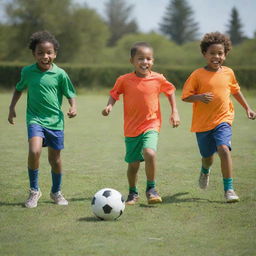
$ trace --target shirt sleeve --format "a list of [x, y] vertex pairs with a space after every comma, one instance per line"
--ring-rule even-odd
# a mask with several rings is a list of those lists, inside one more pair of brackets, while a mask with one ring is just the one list
[[122, 77], [119, 77], [116, 81], [114, 86], [110, 91], [110, 96], [112, 96], [115, 100], [119, 100], [120, 93], [121, 94], [123, 94], [123, 81]]
[[22, 91], [27, 88], [27, 85], [25, 77], [25, 74], [24, 67], [21, 72], [21, 76], [20, 80], [16, 85], [16, 90], [18, 91]]
[[171, 95], [176, 89], [174, 85], [170, 82], [162, 75], [161, 76], [161, 88], [160, 90], [161, 94], [162, 92], [167, 96]]
[[192, 73], [188, 78], [185, 83], [183, 87], [181, 99], [184, 99], [192, 95], [195, 95], [197, 92], [197, 81], [196, 77], [194, 73]]
[[76, 97], [76, 93], [73, 85], [69, 77], [66, 72], [64, 72], [62, 78], [61, 86], [62, 86], [63, 95], [67, 98], [69, 99], [72, 98]]
[[229, 85], [230, 87], [231, 94], [235, 94], [239, 92], [240, 91], [240, 87], [237, 81], [234, 73], [232, 69], [231, 71], [231, 81]]

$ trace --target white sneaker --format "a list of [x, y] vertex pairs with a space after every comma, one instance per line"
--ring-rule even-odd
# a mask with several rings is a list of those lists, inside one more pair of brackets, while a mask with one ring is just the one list
[[224, 196], [225, 198], [227, 203], [231, 203], [240, 201], [239, 200], [239, 197], [237, 195], [234, 190], [228, 190], [226, 191], [225, 192]]
[[68, 201], [66, 200], [61, 192], [62, 191], [57, 191], [59, 192], [53, 193], [51, 191], [50, 195], [51, 199], [53, 199], [56, 204], [61, 205], [68, 205]]
[[208, 187], [209, 183], [209, 177], [210, 173], [206, 174], [205, 174], [201, 172], [200, 171], [199, 182], [199, 187], [202, 189], [206, 189]]
[[25, 203], [25, 207], [29, 208], [33, 208], [37, 207], [37, 203], [39, 199], [42, 195], [41, 191], [40, 190], [36, 191], [37, 190], [30, 189], [29, 192], [29, 196], [26, 202]]

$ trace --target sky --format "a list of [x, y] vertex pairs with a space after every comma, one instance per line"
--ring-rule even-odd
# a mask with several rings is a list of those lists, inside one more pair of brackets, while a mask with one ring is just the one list
[[[211, 32], [218, 31], [223, 33], [226, 32], [231, 15], [231, 10], [234, 6], [237, 8], [241, 22], [243, 25], [243, 30], [245, 35], [250, 38], [254, 37], [254, 32], [256, 32], [256, 0], [187, 0], [187, 2], [194, 12], [194, 19], [199, 25], [200, 30], [199, 35], [201, 36], [206, 33]], [[170, 1], [171, 0], [126, 0], [127, 5], [133, 5], [134, 7], [131, 17], [137, 21], [140, 31], [147, 33], [153, 30], [159, 33], [159, 26], [165, 13], [166, 8]], [[85, 4], [89, 7], [96, 10], [104, 18], [105, 5], [108, 0], [73, 0], [81, 5]]]
[[[231, 15], [231, 9], [236, 6], [243, 28], [244, 35], [250, 38], [254, 37], [254, 33], [256, 32], [256, 0], [187, 0], [187, 2], [194, 12], [194, 19], [199, 25], [199, 33], [200, 37], [204, 34], [210, 32], [218, 31], [223, 33], [226, 32]], [[147, 33], [152, 31], [159, 32], [159, 24], [161, 23], [162, 19], [165, 14], [166, 8], [170, 2], [170, 0], [125, 0], [128, 6], [133, 5], [134, 6], [131, 18], [136, 20], [141, 32]], [[86, 4], [89, 7], [96, 10], [104, 19], [105, 15], [105, 4], [110, 0], [73, 0], [73, 2], [81, 4], [82, 6]], [[3, 8], [1, 6], [11, 0], [0, 0], [0, 20], [4, 18]]]

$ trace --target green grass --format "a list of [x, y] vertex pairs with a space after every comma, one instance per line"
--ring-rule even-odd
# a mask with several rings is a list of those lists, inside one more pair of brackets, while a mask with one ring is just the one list
[[[168, 125], [169, 107], [165, 98], [161, 97], [163, 120], [163, 126], [159, 138], [157, 185], [163, 199], [163, 204], [155, 206], [148, 206], [144, 195], [145, 183], [144, 165], [141, 166], [139, 177], [139, 189], [141, 193], [141, 199], [137, 206], [127, 207], [119, 220], [110, 222], [99, 221], [93, 216], [90, 203], [95, 192], [104, 187], [112, 187], [127, 196], [126, 164], [123, 160], [124, 146], [122, 131], [122, 105], [119, 101], [108, 118], [102, 117], [100, 113], [107, 100], [107, 96], [101, 93], [95, 94], [86, 93], [78, 97], [79, 116], [72, 120], [66, 120], [65, 135], [65, 149], [62, 154], [64, 168], [63, 191], [70, 203], [68, 207], [55, 206], [49, 198], [51, 183], [50, 168], [47, 162], [47, 149], [43, 150], [40, 169], [40, 185], [43, 195], [36, 209], [25, 209], [23, 204], [27, 196], [28, 182], [26, 166], [27, 156], [27, 142], [24, 116], [26, 99], [24, 94], [17, 106], [16, 126], [12, 126], [7, 123], [8, 108], [11, 97], [11, 93], [2, 93], [0, 97], [1, 122], [0, 127], [1, 140], [0, 157], [0, 255], [46, 255], [127, 256], [147, 255], [164, 256], [230, 256], [255, 255], [256, 251], [256, 202], [255, 198], [256, 194], [255, 184], [256, 172], [255, 162], [256, 156], [256, 122], [248, 120], [243, 109], [235, 103], [236, 116], [233, 128], [232, 152], [234, 167], [236, 189], [242, 201], [236, 204], [225, 204], [223, 198], [223, 188], [219, 160], [216, 156], [209, 189], [205, 192], [198, 189], [197, 185], [200, 163], [200, 159], [194, 134], [189, 132], [191, 116], [191, 105], [180, 101], [177, 97], [182, 123], [178, 129], [173, 129]], [[255, 109], [255, 98], [248, 93], [247, 99]], [[66, 102], [63, 109], [67, 110]]]

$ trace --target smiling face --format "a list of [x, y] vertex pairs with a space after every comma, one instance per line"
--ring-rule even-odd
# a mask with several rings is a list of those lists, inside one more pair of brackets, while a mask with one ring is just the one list
[[34, 56], [37, 62], [39, 69], [44, 72], [50, 69], [51, 69], [52, 65], [53, 62], [56, 57], [56, 53], [53, 44], [49, 42], [44, 42], [37, 44], [34, 52], [33, 53]]
[[136, 75], [140, 77], [146, 77], [150, 75], [151, 69], [153, 65], [153, 59], [154, 61], [153, 55], [153, 51], [151, 48], [142, 46], [138, 48], [135, 55], [130, 59], [131, 64], [134, 65]]
[[213, 44], [208, 47], [206, 52], [204, 52], [204, 56], [207, 61], [207, 65], [206, 69], [210, 71], [214, 71], [215, 72], [221, 69], [221, 67], [226, 57], [224, 46], [225, 45], [219, 44]]

